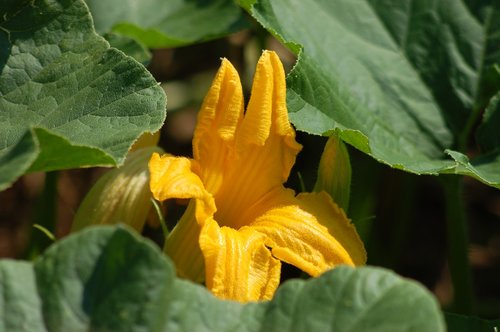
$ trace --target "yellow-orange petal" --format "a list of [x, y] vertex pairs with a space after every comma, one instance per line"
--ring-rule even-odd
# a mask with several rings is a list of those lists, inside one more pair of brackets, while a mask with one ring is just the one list
[[263, 235], [249, 228], [244, 228], [237, 230], [226, 227], [221, 227], [213, 220], [209, 220], [202, 229], [199, 240], [201, 249], [205, 258], [206, 276], [206, 284], [213, 294], [220, 298], [234, 300], [241, 302], [264, 300], [270, 299], [279, 285], [281, 265], [279, 261], [273, 258], [269, 250], [265, 247]]
[[295, 132], [288, 119], [288, 113], [286, 105], [286, 85], [284, 68], [277, 54], [272, 51], [264, 51], [258, 61], [252, 87], [251, 96], [241, 127], [238, 131], [238, 141], [239, 149], [245, 149], [244, 146], [251, 145], [264, 146], [268, 140], [275, 140], [279, 141], [274, 152], [280, 154], [281, 160], [280, 165], [282, 168], [281, 180], [284, 182], [288, 178], [290, 170], [295, 162], [295, 158], [302, 146], [295, 141]]
[[150, 178], [150, 188], [154, 198], [160, 201], [176, 198], [196, 198], [196, 215], [197, 221], [201, 224], [216, 211], [215, 204], [212, 196], [205, 188], [203, 183], [195, 171], [198, 167], [197, 161], [182, 157], [176, 157], [166, 154], [162, 156], [154, 152], [149, 162]]
[[215, 219], [222, 225], [238, 228], [244, 225], [244, 221], [239, 217], [247, 208], [255, 203], [264, 195], [274, 188], [282, 185], [288, 177], [296, 157], [302, 146], [295, 141], [295, 132], [289, 122], [286, 106], [286, 87], [284, 70], [278, 57], [274, 52], [265, 51], [258, 62], [252, 90], [252, 94], [247, 111], [241, 124], [236, 130], [236, 153], [228, 163], [228, 170], [224, 172], [224, 183], [214, 194], [216, 201], [227, 202], [222, 206], [218, 207], [218, 212]]
[[339, 264], [360, 265], [366, 263], [366, 254], [363, 244], [354, 227], [347, 218], [345, 214], [331, 199], [325, 192], [301, 194], [295, 198], [290, 190], [281, 189], [274, 192], [264, 199], [260, 205], [253, 207], [257, 210], [261, 209], [263, 213], [252, 222], [250, 227], [266, 235], [266, 245], [272, 248], [273, 255], [283, 261], [293, 265], [314, 276], [318, 275]]
[[203, 165], [200, 175], [207, 189], [212, 193], [216, 193], [222, 182], [223, 177], [227, 164], [227, 160], [233, 152], [234, 148], [234, 137], [238, 127], [242, 120], [244, 104], [242, 88], [239, 76], [236, 70], [233, 66], [227, 59], [223, 59], [220, 67], [205, 98], [200, 111], [198, 115], [197, 124], [194, 134], [193, 143], [193, 151], [194, 159]]

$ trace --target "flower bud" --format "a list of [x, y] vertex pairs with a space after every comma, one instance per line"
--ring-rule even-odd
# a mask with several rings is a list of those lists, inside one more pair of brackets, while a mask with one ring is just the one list
[[345, 209], [346, 211], [349, 205], [351, 176], [351, 168], [349, 156], [346, 146], [336, 135], [331, 135], [325, 146], [319, 165], [317, 179], [314, 190], [318, 192], [322, 190], [326, 191], [341, 208]]

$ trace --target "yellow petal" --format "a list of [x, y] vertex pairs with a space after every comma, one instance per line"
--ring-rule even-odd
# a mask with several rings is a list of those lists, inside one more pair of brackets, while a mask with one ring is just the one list
[[293, 165], [297, 154], [302, 146], [295, 141], [295, 132], [290, 123], [288, 117], [288, 113], [286, 105], [286, 85], [284, 68], [277, 54], [271, 51], [264, 51], [258, 62], [254, 78], [250, 99], [241, 128], [238, 131], [238, 144], [245, 145], [239, 148], [245, 150], [244, 146], [249, 145], [264, 146], [269, 140], [277, 141], [271, 153], [280, 154], [280, 163], [282, 174], [277, 178], [282, 180], [282, 184], [286, 180]]
[[286, 91], [284, 70], [278, 57], [274, 52], [265, 51], [258, 62], [252, 90], [252, 94], [247, 111], [241, 124], [236, 130], [236, 154], [231, 158], [228, 169], [224, 171], [224, 183], [214, 195], [216, 201], [225, 202], [225, 204], [218, 207], [218, 211], [215, 218], [221, 225], [239, 228], [246, 224], [240, 217], [242, 213], [273, 188], [280, 186], [285, 182], [295, 161], [296, 156], [302, 146], [295, 141], [295, 133], [288, 120], [288, 115], [286, 107]]
[[349, 221], [342, 210], [332, 201], [329, 195], [324, 192], [316, 193], [304, 193], [294, 198], [291, 191], [283, 189], [275, 191], [263, 199], [259, 206], [254, 207], [255, 211], [266, 211], [249, 226], [267, 236], [266, 245], [272, 248], [273, 255], [281, 260], [299, 268], [313, 276], [317, 276], [326, 270], [339, 264], [358, 265], [364, 264], [366, 260], [366, 253], [363, 245], [354, 227]]
[[205, 98], [199, 114], [196, 128], [193, 140], [193, 151], [194, 159], [203, 165], [200, 175], [205, 185], [205, 188], [212, 193], [216, 193], [221, 184], [227, 163], [227, 161], [234, 149], [234, 135], [242, 119], [244, 106], [242, 89], [239, 76], [236, 70], [228, 60], [223, 59], [221, 66]]
[[75, 216], [72, 226], [72, 233], [80, 229], [90, 225], [124, 223], [141, 232], [151, 208], [151, 193], [149, 189], [149, 179], [147, 165], [149, 159], [152, 153], [161, 151], [160, 147], [149, 147], [142, 148], [128, 154], [126, 161], [121, 167], [111, 170], [99, 179], [86, 196], [79, 208]]
[[196, 215], [198, 223], [203, 223], [206, 218], [213, 215], [216, 209], [214, 200], [210, 193], [207, 192], [200, 178], [195, 172], [198, 168], [196, 161], [181, 157], [174, 157], [168, 154], [161, 156], [156, 153], [152, 155], [149, 163], [150, 177], [150, 188], [154, 198], [160, 201], [176, 198], [196, 198]]
[[161, 201], [169, 199], [184, 199], [193, 198], [184, 214], [166, 240], [164, 250], [169, 257], [173, 260], [180, 276], [199, 282], [203, 280], [203, 257], [199, 247], [198, 240], [201, 226], [205, 223], [207, 219], [212, 217], [216, 210], [213, 198], [207, 191], [198, 175], [198, 165], [196, 161], [181, 157], [174, 157], [167, 154], [162, 156], [153, 153], [149, 163], [150, 173], [150, 185], [154, 198]]
[[200, 246], [205, 257], [206, 275], [206, 284], [213, 294], [220, 298], [245, 302], [270, 299], [278, 286], [280, 278], [280, 262], [271, 256], [270, 250], [264, 246], [264, 236], [249, 228], [244, 228], [237, 230], [226, 227], [220, 227], [213, 219], [205, 224], [200, 235]]

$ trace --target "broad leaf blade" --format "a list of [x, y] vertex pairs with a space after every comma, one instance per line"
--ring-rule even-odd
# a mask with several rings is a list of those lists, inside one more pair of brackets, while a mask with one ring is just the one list
[[[444, 325], [437, 302], [417, 284], [403, 279], [383, 269], [368, 267], [354, 269], [349, 267], [339, 267], [317, 279], [313, 279], [308, 282], [300, 281], [295, 281], [284, 284], [279, 290], [268, 310], [264, 323], [263, 330], [304, 331], [444, 331]], [[324, 310], [326, 304], [331, 310]]]
[[[400, 278], [393, 273], [377, 268], [361, 268], [339, 267], [315, 279], [290, 281], [281, 286], [271, 302], [242, 304], [217, 299], [203, 287], [174, 277], [173, 268], [157, 247], [125, 228], [113, 226], [87, 228], [53, 245], [36, 260], [33, 268], [27, 263], [0, 262], [0, 300], [8, 299], [11, 306], [0, 305], [5, 313], [19, 309], [21, 315], [31, 315], [29, 323], [43, 331], [44, 326], [51, 331], [266, 331], [353, 331], [369, 329], [373, 331], [444, 331], [444, 324], [437, 303], [427, 291], [416, 283]], [[19, 316], [0, 314], [0, 326], [18, 326]]]
[[244, 5], [256, 19], [298, 55], [298, 62], [287, 78], [287, 93], [290, 117], [299, 130], [315, 134], [326, 134], [336, 130], [342, 139], [378, 160], [391, 166], [419, 174], [458, 173], [471, 175], [490, 185], [500, 186], [498, 174], [473, 166], [467, 167], [449, 157], [448, 150], [457, 150], [485, 103], [500, 86], [497, 80], [485, 77], [484, 69], [499, 61], [499, 49], [493, 47], [497, 42], [500, 16], [495, 2], [483, 1], [482, 13], [485, 20], [480, 21], [463, 2], [444, 0], [434, 1], [432, 7], [427, 0], [406, 1], [386, 0], [381, 1], [361, 0], [355, 1], [339, 0], [277, 1], [261, 0], [257, 1], [244, 1]]
[[44, 321], [50, 331], [160, 331], [165, 319], [164, 310], [168, 302], [168, 296], [174, 276], [173, 272], [156, 248], [123, 228], [94, 228], [83, 232], [60, 244], [49, 248], [44, 255], [35, 262], [35, 272], [37, 276], [37, 284], [43, 303]]
[[175, 47], [220, 37], [237, 31], [247, 27], [247, 23], [240, 8], [235, 5], [232, 0], [219, 0], [211, 1], [197, 0], [193, 1], [181, 0], [147, 0], [143, 1], [131, 0], [86, 0], [94, 18], [97, 31], [101, 34], [112, 31], [134, 38], [148, 47], [153, 48]]
[[[18, 12], [11, 9], [1, 15], [5, 20], [1, 23], [0, 42], [2, 49], [0, 56], [0, 156], [3, 168], [8, 168], [7, 174], [1, 176], [0, 189], [4, 188], [27, 170], [35, 160], [32, 170], [44, 170], [97, 165], [113, 166], [121, 163], [128, 149], [141, 133], [157, 131], [164, 121], [166, 99], [163, 91], [142, 65], [112, 47], [94, 32], [90, 15], [84, 3], [76, 0], [60, 0], [48, 3], [41, 1], [25, 4]], [[28, 150], [22, 147], [29, 143]]]

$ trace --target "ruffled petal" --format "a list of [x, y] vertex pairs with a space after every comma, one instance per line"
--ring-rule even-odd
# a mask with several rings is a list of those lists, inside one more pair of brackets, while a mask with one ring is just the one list
[[211, 194], [207, 191], [198, 175], [198, 165], [196, 161], [181, 157], [176, 157], [166, 154], [162, 156], [156, 153], [151, 158], [149, 163], [150, 175], [150, 188], [154, 198], [160, 201], [177, 198], [185, 199], [192, 198], [184, 214], [166, 240], [164, 250], [170, 258], [174, 261], [179, 275], [197, 282], [203, 281], [203, 257], [198, 242], [200, 227], [204, 225], [207, 219], [211, 218], [216, 210], [215, 203]]
[[212, 193], [216, 193], [222, 183], [223, 177], [228, 166], [228, 159], [233, 152], [234, 148], [234, 139], [235, 133], [242, 119], [244, 103], [242, 89], [239, 76], [236, 70], [227, 59], [223, 59], [220, 67], [205, 98], [199, 114], [196, 128], [193, 140], [193, 151], [194, 159], [204, 166], [200, 175], [205, 185], [205, 188]]
[[196, 220], [201, 224], [209, 217], [213, 216], [216, 209], [214, 200], [212, 196], [205, 188], [203, 183], [195, 171], [199, 171], [199, 167], [196, 161], [186, 158], [180, 157], [176, 157], [166, 154], [161, 157], [158, 153], [154, 153], [151, 158], [149, 163], [150, 177], [150, 188], [154, 198], [160, 201], [176, 198], [196, 198]]
[[339, 264], [356, 265], [363, 265], [366, 261], [366, 254], [363, 244], [354, 227], [347, 218], [344, 212], [334, 203], [329, 195], [324, 192], [300, 194], [295, 198], [290, 190], [281, 189], [275, 191], [263, 199], [258, 205], [253, 207], [256, 212], [263, 211], [261, 215], [255, 218], [250, 227], [266, 235], [266, 245], [272, 248], [272, 254], [279, 259], [299, 268], [313, 276], [317, 276], [326, 270]]
[[228, 202], [219, 208], [216, 219], [221, 225], [238, 228], [243, 226], [239, 215], [247, 208], [252, 205], [268, 192], [274, 188], [283, 184], [289, 175], [297, 154], [302, 146], [295, 141], [295, 132], [289, 122], [286, 106], [286, 91], [284, 70], [278, 57], [274, 52], [264, 51], [258, 63], [253, 84], [251, 98], [243, 120], [236, 132], [236, 154], [231, 161], [231, 168], [225, 172], [225, 178], [223, 186], [214, 194], [216, 201]]
[[199, 240], [201, 249], [205, 258], [206, 274], [206, 286], [215, 295], [220, 298], [245, 302], [270, 299], [279, 285], [281, 265], [279, 261], [273, 258], [269, 250], [265, 247], [263, 235], [249, 228], [244, 228], [237, 230], [226, 227], [221, 227], [213, 220], [209, 220], [202, 229]]

